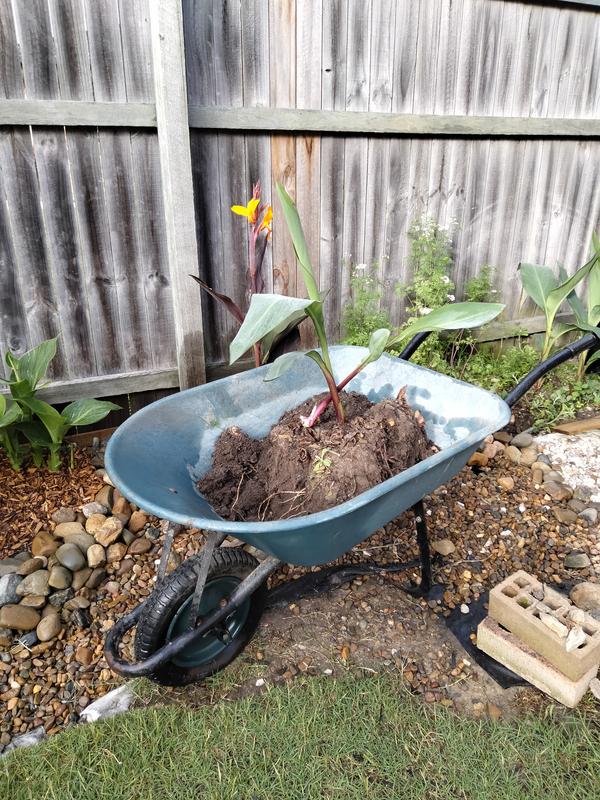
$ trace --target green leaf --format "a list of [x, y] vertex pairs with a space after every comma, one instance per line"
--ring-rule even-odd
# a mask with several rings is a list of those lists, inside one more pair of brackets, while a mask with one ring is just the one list
[[42, 423], [33, 421], [21, 423], [18, 428], [32, 445], [37, 448], [42, 447], [48, 447], [53, 443], [47, 430]]
[[477, 327], [488, 323], [500, 314], [505, 308], [505, 304], [474, 302], [451, 303], [435, 309], [428, 314], [412, 322], [397, 335], [388, 341], [387, 348], [413, 336], [417, 333], [427, 331], [457, 330]]
[[297, 209], [291, 198], [281, 183], [277, 182], [276, 187], [283, 210], [287, 226], [291, 236], [296, 255], [301, 267], [304, 280], [308, 294], [312, 301], [316, 302], [320, 301], [320, 295], [316, 281], [304, 233]]
[[388, 343], [392, 332], [388, 329], [383, 328], [375, 330], [371, 335], [368, 344], [369, 354], [363, 362], [364, 365], [376, 361], [384, 352]]
[[546, 296], [544, 309], [547, 322], [547, 328], [551, 329], [557, 312], [562, 303], [574, 290], [576, 285], [588, 275], [596, 263], [596, 254], [571, 277], [550, 291]]
[[599, 360], [600, 358], [600, 350], [598, 350], [590, 356], [588, 360], [586, 362], [586, 369], [594, 362]]
[[120, 406], [108, 401], [85, 398], [73, 402], [65, 407], [62, 412], [62, 416], [69, 424], [69, 426], [82, 426], [92, 424], [99, 421], [108, 415], [111, 410], [119, 410]]
[[548, 266], [524, 263], [520, 263], [518, 269], [524, 290], [539, 308], [545, 311], [546, 303], [546, 299], [551, 291], [557, 287], [558, 281], [552, 270]]
[[53, 443], [61, 443], [70, 425], [57, 410], [47, 403], [41, 400], [35, 398], [24, 401], [27, 406], [43, 424], [49, 433]]
[[[600, 322], [600, 257], [597, 257], [594, 267], [590, 271], [588, 279], [588, 322], [593, 325], [598, 325]], [[600, 240], [594, 232], [592, 235], [592, 244], [597, 256], [600, 251]]]
[[34, 389], [47, 372], [50, 363], [56, 354], [56, 349], [57, 337], [45, 341], [30, 350], [18, 358], [9, 352], [6, 357], [7, 362], [13, 371], [17, 380], [23, 381], [28, 381], [32, 388]]
[[305, 352], [294, 351], [292, 352], [286, 353], [277, 358], [270, 366], [264, 380], [269, 381], [277, 379], [281, 375], [289, 370], [300, 359], [305, 357]]
[[283, 324], [264, 336], [261, 341], [262, 362], [266, 363], [273, 348], [277, 344], [290, 333], [307, 317], [306, 310], [299, 311], [288, 320], [287, 324]]
[[0, 395], [0, 408], [1, 412], [0, 417], [0, 428], [7, 428], [17, 422], [22, 418], [22, 412], [18, 404], [16, 403], [7, 404], [7, 403], [4, 397]]
[[313, 302], [309, 299], [297, 298], [271, 294], [254, 294], [251, 299], [250, 305], [244, 321], [230, 346], [230, 364], [234, 363], [256, 343], [274, 330], [283, 329], [297, 316], [298, 312], [308, 309]]

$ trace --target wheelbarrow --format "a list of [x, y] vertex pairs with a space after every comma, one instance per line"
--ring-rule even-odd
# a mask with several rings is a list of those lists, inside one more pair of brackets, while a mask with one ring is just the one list
[[[364, 369], [347, 388], [366, 395], [374, 402], [394, 396], [405, 386], [408, 404], [424, 416], [427, 435], [439, 449], [435, 454], [338, 506], [315, 513], [278, 521], [229, 521], [219, 516], [197, 489], [197, 482], [211, 466], [215, 442], [223, 430], [235, 425], [257, 439], [265, 436], [284, 413], [323, 390], [321, 371], [311, 359], [300, 360], [300, 366], [271, 382], [264, 381], [266, 365], [175, 394], [141, 409], [120, 426], [108, 442], [105, 463], [112, 482], [129, 501], [169, 522], [157, 572], [156, 587], [148, 598], [115, 624], [106, 637], [105, 656], [111, 669], [126, 676], [147, 676], [164, 685], [181, 685], [201, 680], [228, 665], [245, 647], [256, 630], [267, 599], [267, 578], [284, 563], [313, 567], [335, 561], [377, 530], [411, 508], [415, 517], [419, 558], [402, 564], [364, 566], [370, 571], [398, 571], [420, 566], [421, 581], [412, 591], [426, 597], [433, 583], [423, 498], [458, 473], [488, 435], [502, 428], [509, 421], [513, 404], [548, 371], [579, 353], [599, 347], [600, 342], [591, 332], [538, 365], [504, 399], [482, 389], [408, 362], [428, 333], [417, 334], [398, 357], [385, 355]], [[207, 533], [202, 551], [167, 575], [166, 570], [173, 539], [183, 526], [201, 529]], [[335, 374], [347, 374], [366, 354], [365, 348], [338, 346], [330, 349]], [[124, 634], [136, 625], [133, 663], [122, 658], [119, 648]], [[241, 547], [220, 547], [228, 534], [251, 546], [263, 556], [261, 561]]]

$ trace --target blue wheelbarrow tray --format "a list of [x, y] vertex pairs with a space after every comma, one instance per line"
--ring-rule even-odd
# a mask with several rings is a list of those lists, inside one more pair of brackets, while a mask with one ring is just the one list
[[[401, 473], [339, 505], [320, 512], [278, 521], [230, 521], [218, 516], [197, 488], [197, 481], [210, 469], [216, 440], [223, 430], [235, 425], [254, 438], [264, 438], [285, 412], [325, 390], [324, 379], [312, 359], [301, 359], [294, 368], [275, 381], [265, 382], [266, 365], [172, 395], [140, 410], [119, 427], [108, 442], [105, 465], [112, 481], [126, 498], [151, 514], [183, 525], [228, 533], [289, 564], [312, 566], [332, 562], [458, 473], [488, 435], [503, 427], [511, 417], [510, 408], [501, 398], [487, 391], [386, 354], [365, 369], [346, 388], [364, 394], [374, 403], [395, 395], [405, 386], [408, 404], [424, 416], [428, 436], [440, 451]], [[366, 354], [366, 348], [338, 345], [329, 351], [337, 380], [349, 373]]]

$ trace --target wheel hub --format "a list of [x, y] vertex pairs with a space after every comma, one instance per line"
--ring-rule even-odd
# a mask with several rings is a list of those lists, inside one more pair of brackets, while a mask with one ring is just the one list
[[[174, 664], [187, 668], [196, 667], [214, 659], [229, 645], [245, 624], [250, 608], [250, 599], [248, 598], [216, 627], [212, 628], [197, 640], [176, 655], [172, 660]], [[205, 585], [199, 608], [199, 616], [205, 617], [224, 603], [241, 581], [237, 578], [230, 575], [209, 580]], [[193, 597], [193, 592], [181, 605], [172, 619], [167, 632], [166, 641], [171, 641], [191, 628], [190, 614]]]

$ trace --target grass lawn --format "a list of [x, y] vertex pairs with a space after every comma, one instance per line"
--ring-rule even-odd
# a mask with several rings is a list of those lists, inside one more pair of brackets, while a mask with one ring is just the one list
[[258, 696], [190, 711], [179, 707], [146, 708], [95, 725], [79, 726], [48, 740], [38, 748], [17, 751], [0, 761], [0, 799], [5, 800], [143, 800], [190, 800], [210, 798], [221, 800], [305, 800], [335, 798], [347, 800], [375, 798], [413, 800], [572, 800], [600, 798], [600, 725], [596, 715], [558, 714], [497, 723], [462, 719], [441, 708], [426, 708], [405, 693], [391, 676], [374, 678], [312, 679], [267, 690]]

